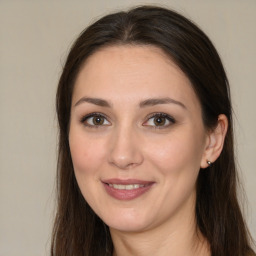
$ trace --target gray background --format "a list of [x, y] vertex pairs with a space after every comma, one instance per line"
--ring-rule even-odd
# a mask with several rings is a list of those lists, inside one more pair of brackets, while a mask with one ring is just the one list
[[167, 1], [103, 0], [88, 1], [32, 0], [0, 0], [0, 181], [0, 256], [34, 256], [49, 255], [50, 235], [53, 220], [54, 204], [54, 184], [56, 160], [56, 120], [54, 102], [57, 81], [68, 50], [72, 42], [85, 26], [105, 14], [135, 5], [148, 3], [159, 4], [175, 9], [193, 20], [207, 33], [214, 43], [222, 58], [230, 80], [235, 114], [236, 148], [242, 179], [248, 199], [248, 204], [245, 208], [246, 219], [255, 240], [256, 238], [256, 176], [255, 172], [256, 146], [256, 105], [255, 101], [256, 91], [256, 0], [171, 0]]

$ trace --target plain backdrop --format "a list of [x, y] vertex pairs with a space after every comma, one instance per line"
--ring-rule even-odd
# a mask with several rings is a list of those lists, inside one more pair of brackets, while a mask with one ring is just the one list
[[49, 255], [49, 249], [54, 209], [54, 190], [56, 159], [56, 142], [57, 130], [54, 99], [59, 75], [69, 49], [74, 39], [85, 27], [96, 19], [110, 12], [140, 4], [158, 4], [175, 9], [197, 23], [212, 40], [220, 54], [230, 80], [235, 115], [236, 148], [240, 170], [248, 202], [245, 212], [248, 225], [255, 240], [256, 238], [256, 123], [256, 8], [256, 0], [183, 0], [155, 1], [115, 0], [74, 1], [54, 0], [0, 0], [0, 181], [0, 256], [38, 256]]

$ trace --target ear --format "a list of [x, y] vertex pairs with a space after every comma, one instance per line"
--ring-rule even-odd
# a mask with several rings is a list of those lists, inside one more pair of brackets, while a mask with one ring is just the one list
[[205, 168], [209, 167], [208, 161], [212, 163], [219, 157], [223, 148], [224, 142], [228, 127], [228, 122], [227, 118], [224, 114], [220, 114], [218, 118], [218, 122], [216, 127], [208, 133], [206, 141], [206, 145], [205, 150], [203, 156], [201, 160], [201, 168]]

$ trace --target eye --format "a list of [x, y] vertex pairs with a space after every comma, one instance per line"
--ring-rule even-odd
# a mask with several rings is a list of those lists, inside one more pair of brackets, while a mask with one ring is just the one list
[[111, 125], [111, 124], [104, 115], [103, 115], [99, 113], [91, 113], [91, 114], [84, 116], [81, 120], [81, 121], [85, 126], [92, 127], [107, 126]]
[[144, 123], [142, 124], [145, 126], [151, 126], [157, 128], [165, 128], [175, 123], [175, 119], [172, 117], [164, 113], [156, 113], [152, 115], [151, 115], [149, 119]]

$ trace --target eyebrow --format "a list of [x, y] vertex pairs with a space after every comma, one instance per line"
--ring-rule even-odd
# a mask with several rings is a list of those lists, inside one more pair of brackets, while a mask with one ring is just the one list
[[[168, 97], [164, 97], [166, 98], [153, 98], [147, 99], [141, 102], [140, 102], [139, 106], [142, 108], [149, 106], [153, 106], [161, 104], [175, 104], [180, 106], [185, 109], [186, 109], [186, 106], [181, 102]], [[103, 99], [99, 98], [82, 97], [81, 99], [76, 102], [74, 106], [77, 106], [85, 102], [93, 104], [98, 106], [105, 107], [111, 107], [111, 104], [107, 101]]]
[[76, 106], [80, 105], [80, 104], [85, 102], [100, 106], [105, 107], [111, 107], [110, 103], [109, 103], [105, 100], [98, 98], [82, 97], [84, 98], [82, 98], [76, 102], [74, 106]]
[[170, 103], [179, 105], [180, 106], [185, 109], [186, 109], [186, 107], [182, 102], [174, 100], [174, 99], [167, 97], [163, 98], [153, 98], [145, 100], [140, 103], [140, 107], [155, 106], [153, 105], [164, 104], [170, 104]]

